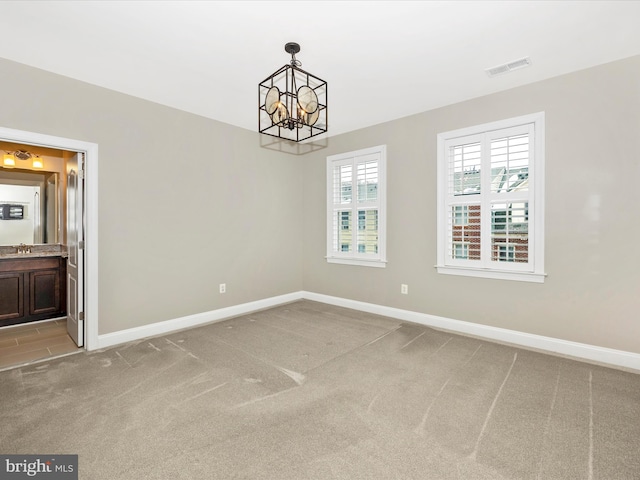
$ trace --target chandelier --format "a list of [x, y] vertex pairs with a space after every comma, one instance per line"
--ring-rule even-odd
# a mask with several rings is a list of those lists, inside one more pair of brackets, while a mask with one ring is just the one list
[[290, 65], [285, 65], [263, 81], [259, 83], [259, 132], [268, 135], [296, 142], [302, 141], [327, 132], [327, 82], [301, 69], [302, 63], [294, 57], [300, 50], [300, 44], [290, 42], [285, 45], [285, 51], [291, 55]]

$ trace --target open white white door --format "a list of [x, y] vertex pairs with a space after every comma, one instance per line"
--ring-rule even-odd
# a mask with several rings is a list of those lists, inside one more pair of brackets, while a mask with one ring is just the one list
[[83, 176], [84, 153], [78, 153], [67, 161], [67, 241], [68, 249], [67, 272], [67, 329], [70, 336], [79, 347], [84, 345], [83, 280], [84, 257], [83, 232]]

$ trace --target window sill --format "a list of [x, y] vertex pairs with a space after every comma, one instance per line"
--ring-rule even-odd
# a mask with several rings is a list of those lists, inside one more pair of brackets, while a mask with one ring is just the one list
[[436, 265], [437, 272], [441, 274], [466, 276], [484, 278], [519, 281], [537, 283], [543, 283], [546, 276], [544, 273], [519, 272], [515, 271], [503, 271], [484, 269], [479, 269], [464, 267], [441, 266]]
[[352, 258], [326, 257], [328, 263], [342, 264], [369, 267], [386, 268], [386, 261], [377, 259], [375, 260], [358, 259]]

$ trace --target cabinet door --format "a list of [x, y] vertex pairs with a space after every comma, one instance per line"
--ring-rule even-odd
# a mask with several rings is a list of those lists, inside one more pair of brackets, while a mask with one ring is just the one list
[[42, 270], [29, 273], [30, 282], [29, 303], [29, 314], [34, 315], [59, 312], [60, 308], [60, 271], [51, 269], [53, 270]]
[[[24, 285], [24, 273], [16, 272], [0, 273], [0, 321], [23, 317], [24, 315], [24, 295], [23, 291]], [[0, 322], [0, 326], [4, 325]]]

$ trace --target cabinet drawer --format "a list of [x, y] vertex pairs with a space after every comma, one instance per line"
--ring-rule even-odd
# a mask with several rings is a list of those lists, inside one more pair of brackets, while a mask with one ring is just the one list
[[41, 257], [37, 258], [26, 258], [0, 259], [0, 273], [5, 272], [30, 271], [44, 269], [56, 269], [60, 267], [61, 261], [61, 257]]

